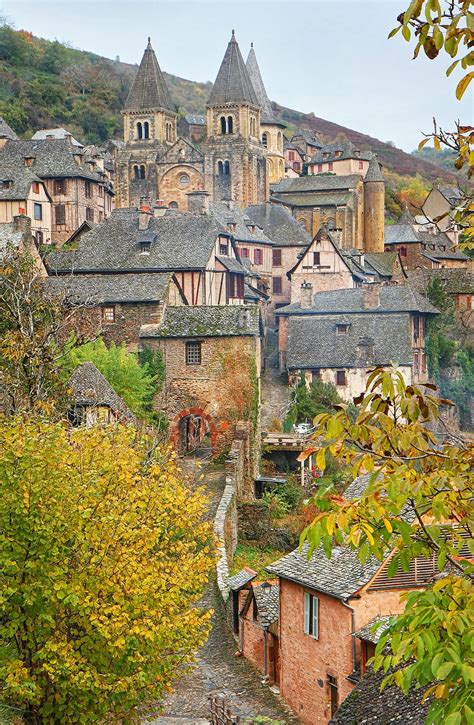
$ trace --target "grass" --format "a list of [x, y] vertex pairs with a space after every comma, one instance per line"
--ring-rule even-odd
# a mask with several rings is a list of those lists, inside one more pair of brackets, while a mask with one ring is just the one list
[[261, 548], [247, 544], [238, 544], [234, 556], [233, 564], [231, 570], [231, 574], [235, 574], [246, 566], [250, 567], [257, 572], [257, 579], [265, 579], [269, 576], [264, 567], [269, 565], [286, 554], [287, 552], [277, 550], [269, 548]]

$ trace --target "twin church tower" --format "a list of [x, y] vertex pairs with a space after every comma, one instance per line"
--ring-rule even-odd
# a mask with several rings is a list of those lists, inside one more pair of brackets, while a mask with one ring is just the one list
[[284, 177], [285, 167], [283, 151], [283, 124], [276, 120], [262, 80], [253, 46], [245, 64], [233, 32], [207, 103], [207, 138], [198, 146], [177, 134], [177, 114], [175, 105], [149, 40], [123, 110], [125, 144], [117, 155], [116, 180], [117, 207], [139, 206], [145, 196], [151, 204], [159, 200], [168, 206], [188, 210], [188, 192], [206, 191], [211, 201], [232, 200], [241, 207], [264, 202], [269, 198], [269, 184], [277, 182]]

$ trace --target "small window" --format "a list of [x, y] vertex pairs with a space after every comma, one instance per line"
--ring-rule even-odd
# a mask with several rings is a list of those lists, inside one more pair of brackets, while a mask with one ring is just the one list
[[272, 290], [274, 294], [281, 294], [282, 292], [282, 277], [278, 276], [279, 277], [273, 277], [272, 280]]
[[336, 373], [336, 385], [339, 386], [345, 386], [347, 383], [346, 375], [346, 371], [344, 370], [337, 370]]
[[104, 187], [102, 186], [98, 186], [98, 195], [101, 197], [105, 196], [104, 195]]
[[321, 376], [321, 370], [319, 369], [315, 369], [311, 371], [312, 379], [313, 384], [315, 382], [321, 381], [322, 377]]
[[140, 244], [140, 253], [143, 254], [149, 254], [150, 252], [151, 246], [151, 242], [149, 241], [141, 241]]
[[363, 161], [361, 160], [359, 160], [358, 164], [359, 170], [363, 170]]
[[263, 262], [263, 251], [260, 249], [255, 249], [254, 252], [254, 263], [257, 265], [261, 265]]
[[227, 132], [227, 124], [225, 116], [223, 116], [220, 118], [220, 122], [221, 134], [226, 134]]
[[230, 273], [228, 276], [227, 286], [228, 294], [228, 298], [239, 299], [243, 299], [244, 295], [244, 278], [243, 274], [238, 274]]
[[295, 159], [295, 155], [294, 151], [289, 151], [288, 153], [288, 157], [290, 161], [294, 161]]
[[90, 181], [85, 181], [85, 197], [87, 198], [91, 198], [92, 196], [92, 185]]
[[104, 306], [102, 309], [102, 318], [104, 322], [115, 322], [115, 306], [111, 305], [112, 306]]
[[202, 357], [201, 356], [201, 342], [186, 342], [186, 365], [200, 365]]
[[190, 182], [190, 177], [186, 174], [184, 173], [179, 176], [179, 182], [182, 187], [186, 187], [188, 186]]
[[39, 245], [43, 244], [43, 232], [38, 230], [38, 231], [35, 232], [35, 239], [37, 244]]
[[92, 208], [88, 207], [86, 209], [86, 220], [90, 222], [94, 222], [94, 211]]
[[349, 330], [349, 324], [337, 324], [336, 327], [336, 332], [339, 336], [340, 335], [346, 334]]
[[333, 171], [333, 164], [334, 163], [330, 162], [328, 164], [328, 169], [329, 171]]
[[143, 125], [143, 135], [144, 139], [149, 139], [149, 122], [147, 121], [145, 121]]
[[319, 601], [318, 597], [306, 592], [304, 594], [304, 633], [309, 635], [315, 639], [319, 639]]
[[263, 133], [262, 136], [262, 144], [266, 149], [268, 145], [268, 138], [267, 133]]
[[299, 172], [301, 168], [301, 166], [300, 162], [295, 161], [293, 165], [294, 170]]
[[99, 219], [99, 222], [102, 222], [104, 217], [104, 215], [102, 211], [99, 211], [98, 215]]
[[32, 182], [32, 189], [33, 193], [38, 194], [39, 194], [40, 189], [39, 182]]
[[218, 161], [217, 167], [217, 171], [218, 175], [223, 175], [224, 173], [224, 165], [222, 161]]
[[35, 157], [28, 156], [24, 158], [24, 165], [28, 167], [31, 167], [33, 164], [35, 159], [33, 158]]
[[313, 266], [318, 266], [321, 264], [320, 257], [320, 252], [313, 252]]
[[399, 248], [399, 252], [401, 257], [407, 257], [407, 248], [403, 246]]
[[168, 206], [171, 208], [177, 209], [178, 207], [178, 203], [175, 201], [171, 201]]
[[139, 178], [141, 179], [145, 179], [146, 177], [146, 169], [145, 165], [141, 164], [139, 168]]
[[222, 255], [227, 255], [228, 253], [228, 246], [226, 243], [222, 243], [222, 241], [219, 246], [219, 254]]
[[38, 220], [42, 220], [42, 205], [39, 203], [34, 203], [34, 219], [40, 221]]
[[272, 252], [272, 260], [273, 266], [281, 266], [282, 264], [282, 253], [281, 249], [273, 249]]
[[142, 139], [143, 138], [143, 134], [142, 123], [140, 122], [138, 122], [136, 127], [137, 131], [137, 135], [138, 139]]
[[317, 167], [317, 171], [320, 172], [322, 172], [323, 168], [323, 165], [320, 163], [318, 163]]
[[241, 248], [240, 250], [240, 254], [242, 258], [249, 258], [249, 249], [247, 248]]
[[134, 168], [134, 177], [135, 179], [139, 179], [139, 169], [138, 165], [134, 165], [133, 170]]
[[224, 175], [229, 176], [230, 174], [230, 164], [229, 160], [226, 160], [224, 164]]
[[228, 134], [232, 134], [233, 132], [233, 118], [232, 116], [228, 116], [227, 121], [227, 132]]
[[65, 205], [63, 204], [59, 204], [55, 206], [55, 221], [56, 225], [64, 225], [65, 223]]
[[335, 715], [338, 708], [338, 687], [337, 680], [335, 677], [328, 675], [328, 683], [330, 699], [330, 706], [331, 718]]

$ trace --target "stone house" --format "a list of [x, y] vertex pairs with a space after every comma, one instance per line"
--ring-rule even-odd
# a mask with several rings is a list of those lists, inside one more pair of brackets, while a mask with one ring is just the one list
[[278, 309], [280, 369], [288, 371], [290, 382], [297, 383], [303, 377], [308, 385], [315, 379], [335, 385], [340, 396], [348, 402], [365, 390], [367, 377], [372, 367], [398, 364], [407, 383], [427, 380], [427, 371], [425, 345], [426, 319], [438, 311], [426, 299], [406, 285], [386, 286], [367, 284], [362, 288], [344, 289], [313, 294], [311, 284], [303, 283], [300, 302]]
[[272, 202], [285, 205], [311, 236], [315, 235], [321, 226], [325, 226], [336, 235], [339, 244], [343, 249], [357, 248], [369, 252], [384, 252], [384, 193], [385, 183], [376, 159], [372, 158], [364, 178], [358, 174], [344, 175], [328, 174], [320, 174], [293, 179], [286, 178], [272, 188]]
[[279, 588], [277, 584], [268, 582], [259, 583], [251, 582], [248, 590], [241, 590], [241, 607], [239, 615], [239, 650], [262, 674], [266, 681], [277, 686], [280, 682], [280, 667], [278, 629], [279, 601]]
[[137, 424], [137, 420], [121, 398], [94, 364], [88, 361], [81, 364], [73, 372], [68, 382], [70, 405], [68, 412], [68, 419], [73, 426], [83, 425], [89, 427], [99, 424], [109, 424], [115, 422]]
[[5, 166], [10, 167], [16, 176], [21, 177], [25, 168], [43, 182], [51, 205], [51, 213], [50, 238], [42, 238], [45, 243], [56, 243], [60, 245], [85, 221], [97, 223], [110, 216], [113, 205], [114, 194], [109, 177], [102, 160], [88, 154], [81, 146], [77, 146], [70, 135], [66, 139], [52, 137], [44, 139], [24, 141], [9, 140], [0, 152], [0, 167]]
[[407, 277], [397, 252], [384, 252], [366, 253], [361, 250], [345, 250], [340, 248], [333, 232], [329, 231], [323, 227], [318, 232], [310, 243], [298, 256], [296, 263], [287, 273], [291, 287], [291, 303], [300, 301], [301, 286], [303, 282], [310, 283], [316, 292], [358, 287], [367, 282], [380, 282], [384, 284], [393, 284], [404, 282]]
[[[408, 572], [398, 571], [394, 577], [388, 577], [387, 570], [391, 555], [381, 563], [372, 556], [364, 565], [358, 560], [357, 553], [342, 545], [334, 548], [331, 559], [327, 558], [321, 546], [308, 558], [308, 548], [305, 544], [302, 550], [297, 549], [266, 568], [270, 574], [279, 578], [279, 619], [278, 634], [280, 650], [280, 694], [303, 724], [327, 723], [335, 714], [340, 704], [352, 691], [360, 676], [361, 644], [354, 634], [376, 617], [397, 614], [404, 610], [404, 603], [399, 599], [402, 592], [425, 586], [437, 571], [435, 558], [419, 558], [411, 564]], [[360, 496], [367, 483], [367, 477], [360, 477], [350, 485], [344, 495], [348, 499]]]
[[359, 174], [364, 178], [368, 170], [370, 161], [374, 155], [370, 152], [362, 151], [358, 148], [350, 141], [345, 141], [326, 144], [317, 150], [308, 163], [308, 175], [313, 175], [321, 173], [334, 173], [337, 175], [344, 175]]
[[436, 229], [429, 231], [422, 231], [410, 211], [406, 209], [396, 224], [385, 226], [385, 251], [398, 251], [404, 266], [407, 270], [468, 268], [470, 259], [453, 244], [447, 234]]
[[180, 136], [187, 138], [193, 143], [201, 143], [206, 137], [206, 117], [204, 116], [190, 114], [186, 114], [178, 121], [178, 131]]
[[458, 243], [459, 227], [453, 220], [453, 216], [455, 208], [462, 198], [462, 194], [459, 188], [451, 186], [439, 185], [432, 188], [423, 203], [422, 210], [425, 220], [434, 223], [439, 231], [446, 232], [453, 243]]
[[203, 306], [167, 306], [160, 324], [143, 325], [140, 329], [140, 347], [162, 351], [165, 374], [164, 384], [155, 401], [158, 410], [163, 411], [170, 422], [170, 438], [179, 452], [186, 453], [203, 444], [204, 439], [213, 452], [221, 451], [229, 444], [238, 421], [258, 416], [257, 409], [260, 400], [261, 348], [262, 329], [258, 306]]
[[303, 165], [305, 162], [306, 154], [300, 146], [292, 142], [284, 142], [284, 152], [286, 172], [285, 175], [290, 178], [295, 178], [299, 177], [303, 169]]
[[29, 168], [12, 163], [8, 163], [0, 150], [0, 224], [12, 223], [15, 217], [25, 215], [30, 219], [31, 232], [39, 244], [50, 242], [52, 230], [52, 201], [44, 182]]
[[296, 146], [300, 149], [302, 156], [304, 162], [308, 162], [318, 151], [323, 145], [317, 136], [314, 135], [310, 129], [303, 128], [296, 132], [292, 137], [290, 143]]

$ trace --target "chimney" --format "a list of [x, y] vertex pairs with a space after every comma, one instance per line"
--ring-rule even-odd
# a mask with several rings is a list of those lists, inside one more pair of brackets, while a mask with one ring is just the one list
[[156, 201], [153, 207], [153, 215], [155, 218], [159, 218], [164, 216], [168, 208], [163, 200], [156, 200]]
[[313, 287], [311, 283], [304, 281], [301, 286], [301, 296], [300, 305], [302, 309], [310, 309], [312, 306], [313, 291]]
[[19, 208], [19, 214], [13, 217], [13, 222], [15, 231], [20, 231], [24, 233], [27, 232], [31, 232], [31, 219], [25, 213], [25, 209]]
[[364, 309], [377, 309], [380, 305], [380, 291], [381, 287], [380, 283], [365, 283], [362, 288], [362, 305]]
[[150, 219], [152, 215], [150, 207], [145, 203], [141, 203], [139, 211], [138, 227], [141, 232], [148, 229]]
[[66, 133], [65, 137], [70, 145], [73, 145], [73, 138], [71, 133]]
[[188, 211], [192, 213], [199, 214], [209, 214], [209, 192], [202, 190], [197, 190], [195, 191], [191, 191], [187, 193], [188, 201]]

